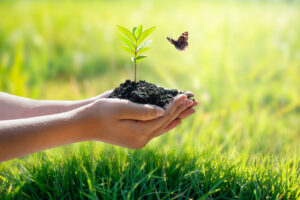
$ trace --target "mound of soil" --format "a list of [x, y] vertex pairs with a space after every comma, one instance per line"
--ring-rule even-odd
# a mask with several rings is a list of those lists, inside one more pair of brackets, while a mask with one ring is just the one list
[[[112, 93], [110, 94], [109, 98], [115, 98], [126, 99], [136, 103], [147, 104], [153, 104], [158, 106], [163, 107], [170, 102], [171, 102], [176, 95], [184, 93], [175, 89], [167, 89], [163, 88], [151, 83], [149, 83], [143, 80], [136, 82], [128, 80], [127, 79], [124, 83], [120, 84], [120, 86], [114, 89]], [[188, 99], [189, 98], [193, 97], [190, 95], [188, 95]]]

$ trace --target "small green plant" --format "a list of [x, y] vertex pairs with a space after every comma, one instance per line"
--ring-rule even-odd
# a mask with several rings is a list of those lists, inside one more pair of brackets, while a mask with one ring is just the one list
[[135, 83], [136, 81], [137, 63], [148, 56], [141, 54], [148, 50], [151, 48], [148, 48], [144, 47], [152, 41], [153, 40], [150, 40], [143, 42], [150, 34], [154, 31], [155, 27], [152, 27], [144, 31], [142, 29], [142, 25], [133, 28], [132, 31], [124, 27], [117, 25], [117, 27], [123, 35], [124, 36], [120, 36], [121, 40], [123, 41], [126, 46], [122, 46], [121, 48], [132, 55], [131, 60], [134, 64], [135, 69], [134, 78]]

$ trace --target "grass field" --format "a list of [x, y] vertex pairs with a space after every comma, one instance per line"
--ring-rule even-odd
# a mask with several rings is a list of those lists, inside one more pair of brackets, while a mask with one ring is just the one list
[[[9, 161], [0, 163], [0, 199], [270, 199], [300, 199], [300, 5], [299, 1], [171, 1], [117, 1], [0, 1], [0, 90], [18, 95], [42, 99], [77, 99], [90, 97], [115, 87], [127, 78], [133, 78], [133, 68], [126, 53], [119, 48], [121, 45], [115, 25], [119, 24], [128, 27], [142, 23], [146, 29], [156, 24], [157, 28], [153, 34], [149, 57], [138, 68], [138, 79], [142, 79], [170, 88], [193, 91], [199, 104], [196, 114], [182, 123], [179, 127], [163, 136], [152, 141], [143, 150], [129, 150], [98, 142], [88, 142], [60, 147]], [[166, 36], [177, 37], [184, 31], [189, 31], [189, 49], [183, 53], [175, 50], [166, 40]]]

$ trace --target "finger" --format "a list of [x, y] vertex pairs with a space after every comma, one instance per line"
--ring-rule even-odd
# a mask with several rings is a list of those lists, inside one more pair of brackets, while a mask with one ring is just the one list
[[171, 116], [177, 109], [178, 107], [182, 105], [187, 98], [187, 96], [183, 94], [179, 94], [181, 95], [176, 96], [173, 101], [166, 105], [166, 112], [165, 117]]
[[198, 105], [198, 101], [196, 100], [192, 100], [194, 101], [192, 107], [194, 107]]
[[163, 126], [164, 128], [168, 126], [167, 125], [177, 118], [180, 114], [181, 113], [193, 104], [193, 101], [188, 99], [186, 99], [183, 104], [179, 106], [173, 114], [169, 116], [165, 123], [165, 126]]
[[120, 101], [117, 106], [117, 118], [120, 119], [127, 119], [143, 121], [152, 120], [157, 118], [163, 116], [165, 111], [160, 107], [154, 105], [144, 104], [140, 104], [134, 103], [130, 101], [126, 100], [120, 100]]
[[187, 99], [185, 99], [183, 103], [179, 106], [178, 106], [176, 110], [171, 114], [167, 116], [166, 117], [161, 125], [154, 130], [149, 136], [149, 138], [153, 138], [156, 134], [156, 133], [161, 131], [162, 130], [163, 130], [173, 121], [177, 118], [182, 111], [183, 111], [193, 103], [191, 100]]
[[164, 116], [161, 118], [160, 118], [146, 122], [143, 123], [144, 129], [148, 129], [151, 132], [153, 132], [160, 127], [163, 126], [170, 116], [174, 115], [173, 114], [177, 109], [184, 101], [187, 98], [186, 95], [182, 94], [177, 96], [176, 96], [173, 101], [166, 106], [166, 110]]
[[169, 131], [174, 128], [180, 124], [181, 124], [182, 120], [193, 114], [196, 111], [191, 107], [193, 107], [194, 103], [194, 101], [192, 105], [192, 106], [190, 106], [179, 114], [179, 115], [176, 119], [172, 121], [166, 126], [158, 129], [151, 134], [153, 135], [150, 135], [151, 138], [156, 137], [168, 131]]
[[[187, 118], [184, 116], [190, 112], [192, 112], [192, 114], [196, 111], [192, 108], [198, 105], [198, 101], [194, 100], [193, 99], [193, 104], [190, 106], [178, 116], [184, 115], [182, 116], [184, 117], [179, 119]], [[188, 113], [183, 113], [186, 112], [187, 110], [187, 112]], [[187, 109], [188, 110], [189, 110], [188, 112]]]
[[[173, 118], [174, 119], [169, 122], [165, 123], [168, 125], [159, 128], [152, 133], [149, 137], [152, 139], [153, 137], [157, 137], [169, 131], [177, 126], [182, 122], [181, 120], [187, 117], [195, 112], [195, 111], [192, 107], [197, 105], [199, 103], [196, 101], [194, 101], [186, 99], [186, 101], [185, 99], [186, 105], [182, 104], [177, 110], [175, 114], [174, 112]], [[176, 118], [176, 117], [178, 114], [178, 118]], [[175, 119], [174, 118], [175, 115]], [[183, 118], [180, 118], [181, 117]]]
[[151, 139], [155, 137], [158, 137], [163, 134], [167, 132], [181, 124], [182, 121], [180, 119], [176, 119], [170, 123], [166, 128], [162, 128], [157, 130], [151, 135]]
[[170, 123], [164, 130], [164, 132], [167, 132], [176, 127], [180, 124], [181, 124], [182, 121], [180, 119], [176, 119]]
[[195, 113], [195, 110], [193, 108], [189, 107], [189, 108], [185, 110], [181, 113], [179, 114], [178, 118], [182, 120], [186, 118]]
[[193, 92], [189, 91], [184, 91], [184, 95], [185, 94], [191, 97], [195, 97], [194, 96]]

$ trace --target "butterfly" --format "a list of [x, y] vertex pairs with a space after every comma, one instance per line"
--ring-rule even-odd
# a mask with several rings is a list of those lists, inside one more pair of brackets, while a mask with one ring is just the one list
[[180, 37], [179, 37], [177, 41], [172, 39], [172, 38], [167, 37], [167, 40], [172, 44], [176, 47], [175, 48], [181, 51], [187, 50], [186, 49], [188, 46], [188, 41], [187, 43], [188, 37], [188, 32], [183, 32], [185, 33], [182, 33]]

